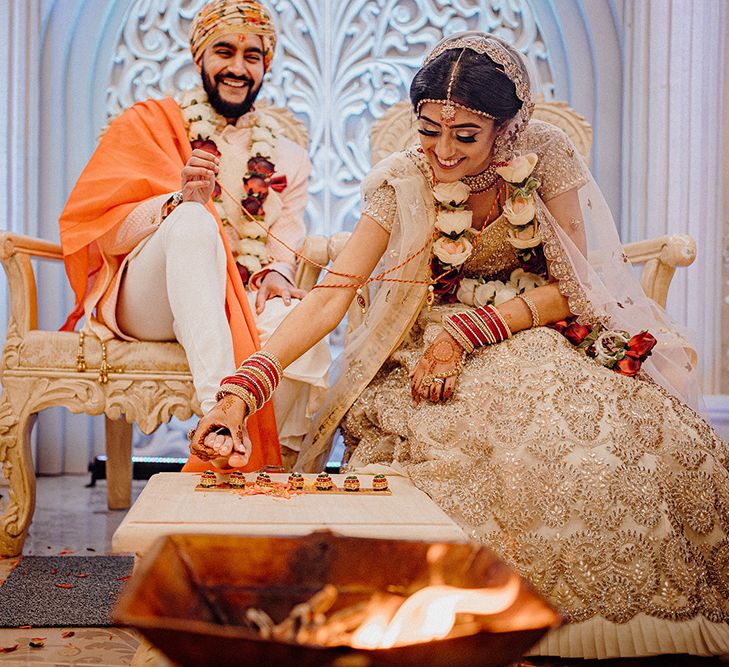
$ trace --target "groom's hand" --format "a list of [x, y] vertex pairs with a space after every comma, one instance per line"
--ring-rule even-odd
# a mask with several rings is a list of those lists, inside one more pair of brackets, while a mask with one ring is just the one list
[[272, 270], [267, 272], [261, 281], [256, 296], [255, 307], [257, 315], [261, 313], [265, 310], [265, 302], [269, 299], [276, 297], [281, 297], [286, 305], [290, 305], [292, 299], [303, 299], [306, 294], [304, 290], [299, 289], [294, 286], [282, 275]]
[[215, 187], [215, 180], [219, 170], [219, 159], [209, 152], [201, 149], [194, 149], [181, 174], [181, 188], [184, 202], [197, 202], [205, 205], [211, 197]]

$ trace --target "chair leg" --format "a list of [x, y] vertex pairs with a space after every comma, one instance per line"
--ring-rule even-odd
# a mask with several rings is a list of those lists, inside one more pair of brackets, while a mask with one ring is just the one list
[[36, 481], [30, 442], [30, 434], [36, 417], [35, 413], [29, 414], [24, 410], [28, 407], [24, 399], [20, 404], [25, 406], [19, 413], [14, 409], [13, 404], [9, 399], [7, 385], [4, 389], [0, 411], [0, 460], [9, 483], [9, 495], [4, 512], [0, 519], [0, 556], [14, 556], [20, 554], [34, 513], [36, 493]]
[[132, 457], [132, 425], [127, 423], [124, 418], [113, 420], [106, 416], [105, 423], [107, 464], [106, 463], [107, 497], [108, 508], [112, 510], [127, 509], [131, 506]]

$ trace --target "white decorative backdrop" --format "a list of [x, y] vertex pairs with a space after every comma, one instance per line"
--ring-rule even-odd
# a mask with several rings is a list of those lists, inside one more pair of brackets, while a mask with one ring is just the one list
[[[352, 228], [358, 217], [360, 183], [370, 167], [369, 132], [372, 122], [394, 103], [406, 97], [410, 81], [427, 52], [443, 35], [472, 28], [500, 33], [531, 58], [539, 80], [534, 85], [548, 99], [553, 98], [554, 86], [549, 53], [530, 2], [522, 0], [500, 3], [466, 0], [445, 3], [439, 0], [354, 0], [346, 3], [339, 0], [269, 0], [264, 3], [272, 10], [279, 28], [277, 52], [261, 96], [271, 103], [291, 108], [309, 128], [311, 138], [310, 153], [314, 165], [308, 211], [309, 229], [317, 234]], [[136, 0], [125, 17], [107, 92], [106, 113], [112, 117], [135, 102], [199, 84], [199, 77], [190, 60], [187, 34], [190, 20], [206, 0], [155, 2]]]
[[[708, 173], [722, 173], [716, 133], [724, 113], [715, 91], [723, 89], [722, 55], [726, 50], [726, 3], [722, 0], [589, 0], [264, 0], [275, 13], [282, 39], [264, 93], [273, 103], [289, 105], [309, 127], [314, 170], [308, 219], [311, 232], [327, 233], [351, 227], [356, 217], [359, 181], [369, 168], [368, 129], [389, 104], [405, 96], [412, 73], [430, 46], [444, 34], [470, 27], [501, 32], [532, 58], [544, 97], [565, 100], [589, 119], [595, 131], [592, 166], [626, 241], [668, 232], [692, 232], [700, 236], [699, 261], [677, 281], [680, 298], [669, 304], [672, 314], [703, 332], [699, 352], [713, 369], [721, 337], [714, 305], [695, 298], [689, 308], [685, 297], [709, 285], [713, 298], [719, 298], [718, 224], [713, 225], [703, 216], [721, 217], [721, 209], [711, 197], [701, 200]], [[57, 217], [107, 118], [137, 99], [159, 95], [195, 80], [186, 47], [186, 25], [203, 0], [3, 0], [0, 4], [2, 132], [8, 175], [0, 174], [7, 228], [57, 240]], [[38, 467], [43, 472], [84, 471], [89, 459], [103, 448], [103, 423], [56, 409], [42, 414], [38, 424]], [[61, 268], [43, 266], [39, 273], [40, 325], [57, 328], [72, 304]], [[669, 192], [679, 214], [663, 206]], [[711, 372], [707, 391], [718, 391]], [[691, 198], [680, 194], [692, 182]]]

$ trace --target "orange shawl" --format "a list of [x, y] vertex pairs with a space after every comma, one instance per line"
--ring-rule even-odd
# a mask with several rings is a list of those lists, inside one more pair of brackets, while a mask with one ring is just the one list
[[[87, 302], [104, 263], [96, 245], [97, 240], [122, 222], [137, 205], [149, 198], [179, 189], [181, 171], [192, 151], [177, 102], [168, 98], [160, 101], [150, 100], [136, 104], [112, 122], [73, 189], [60, 218], [60, 235], [67, 275], [76, 297], [76, 307], [62, 328], [71, 332], [86, 308], [96, 304]], [[212, 203], [208, 202], [207, 208], [217, 221], [227, 256], [226, 313], [230, 325], [236, 365], [260, 347], [255, 323], [242, 282], [218, 216]], [[247, 426], [253, 445], [252, 457], [244, 470], [253, 471], [267, 465], [282, 465], [273, 409], [270, 403], [248, 420]], [[192, 456], [184, 468], [188, 471], [206, 469], [211, 466]]]

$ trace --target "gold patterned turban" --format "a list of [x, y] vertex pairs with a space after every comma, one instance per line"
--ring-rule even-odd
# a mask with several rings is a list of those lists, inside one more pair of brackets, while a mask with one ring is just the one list
[[190, 30], [190, 47], [194, 62], [199, 64], [205, 48], [221, 35], [233, 33], [238, 34], [250, 33], [260, 35], [262, 39], [264, 52], [264, 69], [268, 70], [272, 58], [276, 40], [275, 28], [270, 15], [262, 5], [255, 0], [213, 0], [202, 7], [193, 20]]

